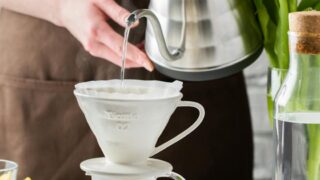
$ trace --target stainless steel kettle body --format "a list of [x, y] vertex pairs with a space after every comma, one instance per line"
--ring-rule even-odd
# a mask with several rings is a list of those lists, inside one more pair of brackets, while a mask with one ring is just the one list
[[138, 18], [145, 17], [149, 20], [147, 26], [145, 48], [148, 55], [155, 64], [159, 72], [176, 79], [195, 81], [200, 81], [220, 78], [231, 75], [240, 71], [255, 61], [260, 54], [262, 49], [262, 37], [258, 23], [254, 13], [254, 6], [250, 0], [151, 0], [148, 10], [139, 10], [134, 13]]

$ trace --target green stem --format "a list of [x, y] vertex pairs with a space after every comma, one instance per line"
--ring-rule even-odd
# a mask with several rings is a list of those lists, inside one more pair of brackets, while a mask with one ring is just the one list
[[[319, 180], [320, 178], [320, 125], [318, 124], [311, 124], [313, 125], [308, 125], [309, 147], [308, 154], [308, 178], [311, 180]], [[315, 82], [319, 82], [320, 78], [319, 76], [311, 76], [313, 77], [309, 77], [310, 83], [310, 95], [316, 98], [319, 98], [320, 96], [319, 92], [316, 90], [320, 89], [320, 84], [318, 83], [313, 83]], [[311, 59], [309, 59], [309, 62], [312, 63], [312, 67], [320, 67], [320, 56], [311, 56]], [[320, 103], [316, 103], [317, 101], [316, 102], [311, 104], [311, 109], [315, 109], [316, 110], [320, 109]], [[312, 71], [314, 70], [309, 70]]]
[[289, 64], [289, 54], [288, 41], [288, 37], [287, 33], [289, 28], [289, 24], [288, 19], [289, 9], [288, 5], [287, 0], [279, 0], [279, 20], [276, 33], [275, 45], [274, 50], [279, 60], [279, 68], [286, 69], [288, 68]]
[[308, 125], [309, 142], [308, 159], [308, 179], [311, 180], [319, 180], [320, 178], [320, 125], [312, 124], [313, 125]]

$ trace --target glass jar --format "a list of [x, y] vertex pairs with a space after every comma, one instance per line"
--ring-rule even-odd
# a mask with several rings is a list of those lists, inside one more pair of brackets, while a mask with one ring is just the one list
[[0, 159], [0, 180], [16, 180], [17, 174], [18, 166], [15, 162], [7, 160]]
[[275, 100], [274, 129], [275, 157], [274, 176], [274, 180], [320, 180], [320, 50], [315, 49], [320, 43], [320, 36], [290, 32], [289, 34], [290, 46], [290, 66], [287, 75]]

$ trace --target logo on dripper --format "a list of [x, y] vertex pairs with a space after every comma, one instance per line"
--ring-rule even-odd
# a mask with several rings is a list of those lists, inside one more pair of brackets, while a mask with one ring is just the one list
[[131, 121], [139, 119], [137, 113], [129, 112], [119, 112], [107, 110], [105, 112], [104, 110], [105, 117], [107, 120], [116, 121], [116, 128], [119, 130], [124, 130], [128, 129], [129, 125]]

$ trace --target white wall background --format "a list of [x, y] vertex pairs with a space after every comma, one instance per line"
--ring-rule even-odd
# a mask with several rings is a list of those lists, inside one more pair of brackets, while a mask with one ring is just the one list
[[272, 180], [272, 162], [273, 152], [272, 145], [273, 147], [272, 134], [272, 129], [269, 124], [267, 109], [266, 93], [267, 75], [268, 60], [264, 52], [257, 61], [252, 65], [245, 70], [246, 81], [251, 113], [254, 135], [254, 146], [255, 150], [254, 154], [255, 158], [254, 163], [255, 164], [254, 171], [254, 180]]

